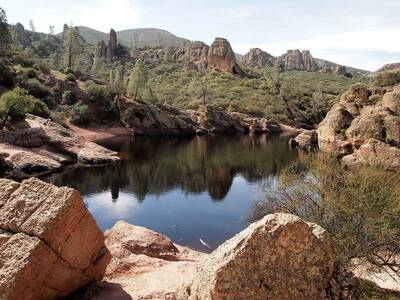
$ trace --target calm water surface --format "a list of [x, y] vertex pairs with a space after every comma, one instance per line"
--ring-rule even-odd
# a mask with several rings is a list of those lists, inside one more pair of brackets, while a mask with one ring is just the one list
[[297, 159], [297, 151], [288, 148], [287, 138], [265, 135], [253, 137], [246, 135], [239, 136], [211, 136], [188, 138], [163, 137], [119, 138], [98, 142], [101, 144], [120, 153], [123, 161], [117, 165], [101, 168], [72, 168], [62, 173], [49, 178], [50, 182], [60, 186], [70, 186], [80, 191], [88, 208], [103, 230], [110, 228], [118, 220], [125, 220], [133, 224], [143, 226], [161, 233], [169, 237], [175, 242], [200, 250], [208, 251], [200, 242], [201, 238], [213, 249], [249, 225], [244, 219], [252, 205], [253, 201], [260, 198], [264, 190], [274, 189], [279, 171], [284, 166]]

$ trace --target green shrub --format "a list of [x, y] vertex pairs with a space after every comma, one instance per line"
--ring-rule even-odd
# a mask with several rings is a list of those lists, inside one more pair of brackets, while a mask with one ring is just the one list
[[31, 78], [23, 82], [22, 86], [32, 95], [38, 98], [44, 98], [50, 95], [51, 93], [50, 89], [48, 88], [35, 78]]
[[4, 61], [0, 60], [0, 85], [2, 85], [6, 87], [12, 87], [14, 84], [14, 74]]
[[396, 146], [396, 142], [394, 138], [390, 136], [387, 136], [385, 139], [385, 143], [386, 143], [392, 146]]
[[63, 102], [68, 105], [72, 105], [76, 103], [76, 97], [72, 91], [71, 91], [68, 90], [63, 92], [62, 97]]
[[45, 103], [41, 101], [38, 99], [31, 99], [27, 105], [26, 108], [26, 113], [29, 113], [34, 115], [39, 116], [43, 118], [49, 118], [50, 116], [50, 111]]
[[388, 86], [393, 86], [400, 83], [400, 69], [396, 69], [396, 70], [385, 71], [376, 73], [374, 76], [374, 85], [383, 87]]
[[23, 69], [22, 69], [21, 73], [22, 73], [21, 75], [22, 79], [26, 80], [31, 78], [35, 78], [37, 77], [37, 73], [35, 69], [31, 68], [25, 68]]
[[0, 101], [0, 130], [4, 127], [8, 121], [14, 122], [23, 120], [25, 117], [27, 104], [34, 98], [29, 95], [27, 91], [20, 88], [16, 88], [7, 92], [1, 96]]
[[381, 96], [377, 95], [373, 95], [369, 96], [368, 100], [371, 104], [375, 104], [381, 100]]
[[89, 117], [88, 106], [81, 103], [77, 103], [72, 107], [70, 119], [71, 123], [78, 125], [86, 125], [89, 123], [90, 119]]
[[110, 102], [109, 96], [106, 92], [105, 88], [96, 84], [91, 84], [85, 88], [85, 92], [87, 93], [88, 98], [91, 102], [92, 103], [98, 105], [108, 105]]
[[41, 72], [45, 74], [49, 74], [50, 72], [50, 68], [49, 64], [42, 60], [38, 60], [34, 65], [33, 67]]
[[75, 82], [76, 80], [76, 78], [74, 74], [70, 73], [66, 75], [66, 78], [65, 76], [66, 81]]
[[386, 267], [396, 270], [400, 273], [400, 263], [396, 258], [400, 250], [400, 173], [390, 172], [377, 168], [364, 167], [351, 171], [347, 171], [336, 158], [319, 154], [313, 159], [306, 163], [292, 166], [282, 172], [277, 191], [266, 193], [265, 199], [256, 202], [249, 219], [256, 220], [269, 213], [277, 212], [285, 212], [297, 215], [305, 220], [319, 224], [331, 234], [337, 256], [342, 268], [348, 268], [354, 258], [360, 260], [384, 272]]

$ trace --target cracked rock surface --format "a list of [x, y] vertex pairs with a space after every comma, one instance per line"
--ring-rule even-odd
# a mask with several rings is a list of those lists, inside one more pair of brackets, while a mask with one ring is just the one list
[[110, 255], [104, 243], [104, 238], [95, 221], [86, 208], [79, 193], [71, 188], [59, 188], [34, 178], [18, 183], [5, 179], [0, 179], [0, 300], [16, 300], [55, 299], [67, 296], [77, 289], [85, 286], [92, 282], [101, 280], [110, 259]]

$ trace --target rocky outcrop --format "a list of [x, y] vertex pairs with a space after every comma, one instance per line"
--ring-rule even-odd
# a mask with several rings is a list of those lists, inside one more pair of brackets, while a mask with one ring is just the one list
[[85, 166], [103, 166], [115, 162], [119, 160], [116, 153], [94, 143], [86, 141], [84, 137], [64, 127], [49, 120], [28, 114], [25, 121], [15, 124], [15, 129], [11, 131], [0, 131], [0, 154], [4, 159], [8, 174], [12, 177], [22, 178], [45, 175], [59, 169], [64, 165], [76, 162]]
[[245, 55], [243, 57], [241, 61], [241, 64], [247, 67], [255, 68], [260, 69], [264, 68], [267, 66], [271, 66], [273, 65], [274, 57], [270, 54], [258, 48], [253, 48]]
[[123, 100], [120, 105], [123, 111], [122, 120], [134, 135], [195, 135], [199, 125], [191, 119], [188, 115], [168, 105], [154, 105], [137, 101]]
[[367, 165], [376, 166], [380, 165], [392, 170], [399, 170], [400, 166], [398, 162], [400, 149], [400, 85], [392, 88], [383, 90], [374, 87], [370, 88], [362, 84], [357, 84], [350, 87], [350, 89], [342, 95], [338, 104], [334, 105], [317, 129], [319, 149], [324, 152], [331, 152], [343, 157], [343, 163], [350, 167], [362, 165]]
[[145, 228], [131, 225], [123, 221], [119, 221], [109, 230], [105, 231], [105, 242], [112, 255], [112, 259], [106, 271], [105, 280], [100, 287], [95, 293], [91, 299], [96, 300], [143, 299], [174, 299], [175, 292], [182, 283], [188, 278], [194, 277], [197, 263], [207, 255], [178, 245], [173, 244], [168, 238]]
[[335, 279], [336, 260], [330, 238], [327, 232], [318, 225], [307, 223], [295, 216], [287, 214], [275, 214], [266, 216], [223, 244], [206, 258], [197, 269], [197, 275], [182, 287], [177, 295], [177, 299], [264, 299], [338, 299], [340, 291]]
[[114, 29], [111, 29], [109, 34], [109, 38], [107, 46], [107, 57], [109, 60], [110, 61], [116, 56], [117, 46], [117, 34]]
[[288, 50], [286, 54], [282, 55], [280, 59], [283, 63], [284, 69], [289, 71], [293, 70], [306, 71], [314, 71], [318, 70], [318, 66], [316, 62], [312, 56], [309, 50], [305, 50], [301, 51], [297, 49], [295, 50]]
[[386, 169], [394, 171], [400, 170], [400, 148], [392, 146], [382, 142], [375, 139], [370, 139], [369, 141], [362, 145], [353, 153], [342, 158], [344, 165], [350, 168], [353, 168], [361, 166], [366, 165], [377, 167], [383, 167]]
[[298, 147], [303, 150], [308, 151], [312, 151], [318, 149], [318, 135], [316, 131], [317, 130], [305, 130], [296, 137], [289, 140], [289, 145], [292, 147]]
[[96, 281], [100, 281], [110, 260], [110, 255], [104, 243], [104, 238], [95, 221], [86, 208], [78, 192], [69, 188], [58, 188], [34, 178], [19, 183], [0, 178], [0, 291], [1, 299], [8, 300], [23, 300], [57, 299], [66, 297], [76, 290]]
[[199, 41], [195, 41], [190, 43], [190, 48], [186, 50], [187, 61], [185, 62], [188, 68], [194, 68], [204, 73], [207, 69], [208, 63], [208, 55], [209, 49], [210, 47], [204, 43]]
[[115, 30], [111, 29], [109, 34], [109, 38], [107, 44], [106, 44], [104, 40], [101, 40], [97, 42], [94, 55], [95, 58], [99, 58], [108, 59], [108, 61], [111, 61], [116, 55], [117, 47], [118, 45], [117, 34]]
[[230, 44], [226, 39], [222, 38], [216, 38], [211, 46], [210, 46], [208, 54], [208, 68], [216, 69], [230, 73], [238, 75], [242, 75], [242, 72], [236, 61], [236, 58]]
[[116, 223], [113, 228], [105, 232], [106, 244], [112, 255], [112, 260], [106, 271], [105, 280], [91, 299], [172, 299], [178, 300], [199, 299], [316, 299], [339, 299], [341, 290], [336, 281], [336, 260], [329, 234], [318, 225], [304, 222], [298, 217], [287, 214], [272, 214], [253, 224], [209, 254], [200, 253], [172, 243], [168, 238], [142, 227], [134, 226], [122, 221]]
[[106, 58], [107, 56], [107, 46], [103, 39], [97, 42], [95, 50], [95, 58]]

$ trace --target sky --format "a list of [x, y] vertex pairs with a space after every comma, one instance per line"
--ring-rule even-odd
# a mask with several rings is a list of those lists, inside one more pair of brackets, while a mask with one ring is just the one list
[[117, 30], [136, 28], [158, 28], [167, 30], [178, 36], [193, 40], [198, 40], [211, 44], [215, 37], [224, 37], [229, 40], [235, 52], [244, 54], [251, 48], [258, 47], [274, 55], [281, 55], [289, 49], [310, 50], [313, 56], [345, 65], [373, 71], [387, 63], [400, 62], [400, 0], [225, 0], [66, 0], [62, 1], [46, 0], [0, 0], [0, 5], [6, 12], [10, 23], [20, 22], [27, 27], [31, 18], [37, 31], [48, 32], [50, 24], [60, 32], [64, 23], [87, 26], [107, 33], [111, 27]]

